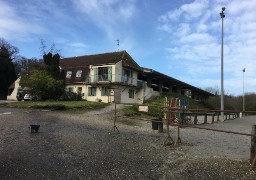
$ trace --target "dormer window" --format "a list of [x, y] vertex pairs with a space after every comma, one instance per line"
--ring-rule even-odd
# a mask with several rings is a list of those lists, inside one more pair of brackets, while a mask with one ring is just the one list
[[66, 74], [66, 78], [71, 78], [72, 74], [72, 71], [67, 71]]
[[80, 78], [82, 75], [82, 70], [77, 70], [76, 74], [76, 78]]

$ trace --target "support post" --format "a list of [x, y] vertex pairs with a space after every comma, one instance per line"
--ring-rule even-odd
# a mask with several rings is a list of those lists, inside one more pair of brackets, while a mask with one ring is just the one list
[[178, 124], [177, 129], [177, 138], [175, 144], [176, 145], [182, 144], [181, 143], [180, 132], [180, 128]]
[[159, 117], [158, 122], [158, 133], [162, 133], [163, 131], [163, 122], [162, 117]]
[[111, 132], [113, 132], [118, 131], [116, 132], [120, 133], [116, 125], [116, 112], [117, 114], [116, 106], [116, 102], [115, 105], [115, 111], [114, 124], [113, 129], [112, 127]]
[[204, 120], [204, 124], [207, 124], [207, 113], [205, 113]]
[[197, 117], [197, 113], [195, 113], [194, 116], [194, 124], [197, 124], [198, 120]]
[[[256, 150], [256, 138], [255, 136], [251, 136], [251, 148], [250, 161], [252, 164], [253, 167], [255, 164]], [[252, 129], [251, 134], [256, 134], [256, 124], [254, 125], [252, 125]]]
[[170, 98], [169, 102], [168, 113], [167, 128], [167, 137], [165, 141], [164, 140], [164, 144], [165, 146], [169, 145], [173, 145], [174, 143], [174, 142], [170, 135], [170, 128], [169, 127], [172, 116], [171, 115], [172, 100], [172, 98]]

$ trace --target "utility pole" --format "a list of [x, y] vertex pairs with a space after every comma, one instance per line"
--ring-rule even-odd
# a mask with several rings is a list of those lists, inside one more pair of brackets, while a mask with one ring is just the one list
[[225, 7], [222, 7], [222, 12], [220, 14], [222, 21], [222, 37], [221, 52], [221, 113], [222, 121], [224, 121], [224, 84], [223, 80], [224, 82], [223, 64], [223, 39], [224, 33], [223, 35], [224, 26], [223, 28], [224, 24], [223, 22], [225, 17], [224, 10], [225, 12]]
[[[245, 67], [243, 70], [243, 111], [245, 111], [245, 98], [244, 85], [244, 79]], [[244, 114], [244, 113], [243, 112], [243, 114]]]

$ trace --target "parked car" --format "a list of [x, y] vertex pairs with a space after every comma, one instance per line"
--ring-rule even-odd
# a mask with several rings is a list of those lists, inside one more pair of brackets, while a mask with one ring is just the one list
[[28, 101], [32, 99], [32, 96], [28, 93], [26, 93], [23, 98], [25, 100], [23, 101]]
[[26, 101], [31, 101], [29, 100], [36, 101], [41, 99], [36, 95], [31, 95], [30, 93], [26, 93], [23, 98], [25, 102]]

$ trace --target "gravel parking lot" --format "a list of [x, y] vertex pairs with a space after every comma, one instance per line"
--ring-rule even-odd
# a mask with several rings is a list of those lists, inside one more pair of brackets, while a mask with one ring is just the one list
[[[117, 126], [121, 134], [109, 132], [113, 126], [114, 116], [114, 107], [111, 105], [99, 111], [91, 111], [74, 113], [62, 112], [50, 112], [34, 110], [14, 109], [0, 108], [0, 179], [255, 179], [256, 175], [254, 170], [249, 170], [250, 166], [248, 159], [250, 155], [250, 137], [194, 129], [186, 128], [181, 128], [181, 135], [182, 145], [163, 147], [163, 143], [167, 136], [166, 133], [159, 133], [151, 129], [151, 122], [143, 121], [150, 118], [142, 117], [124, 117], [119, 109], [118, 111]], [[237, 131], [250, 133], [252, 124], [256, 121], [253, 116], [220, 123], [202, 125], [207, 127]], [[39, 133], [30, 133], [29, 124], [41, 124]], [[177, 131], [176, 127], [171, 127], [171, 136], [175, 140]]]

